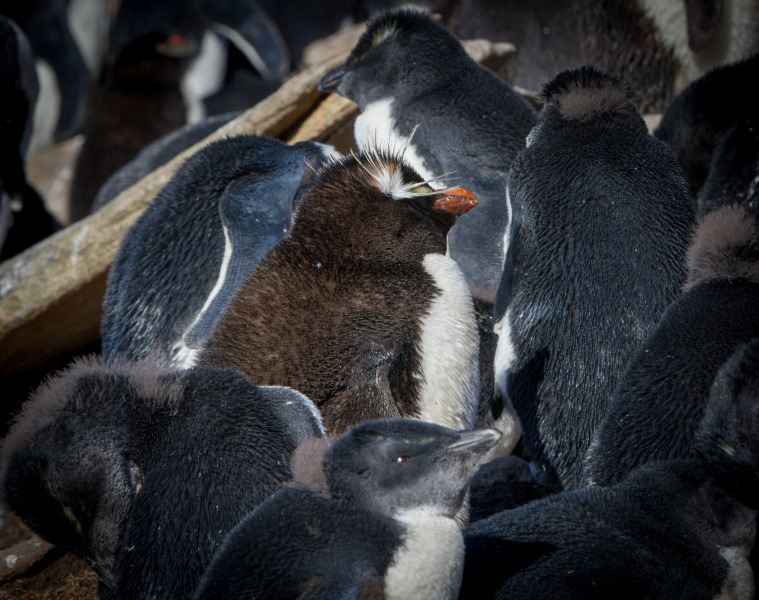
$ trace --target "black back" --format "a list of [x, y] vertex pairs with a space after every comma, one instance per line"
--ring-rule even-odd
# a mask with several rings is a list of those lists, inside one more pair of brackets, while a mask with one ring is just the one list
[[187, 598], [196, 587], [202, 573], [227, 532], [290, 476], [289, 455], [305, 437], [320, 435], [321, 425], [313, 405], [298, 393], [282, 388], [258, 388], [234, 372], [209, 368], [172, 372], [125, 365], [109, 367], [93, 362], [76, 365], [41, 389], [25, 408], [6, 439], [2, 454], [2, 491], [5, 505], [15, 511], [36, 534], [85, 558], [98, 574], [102, 585], [117, 598]]
[[586, 66], [578, 70], [561, 72], [544, 89], [547, 104], [528, 140], [528, 147], [514, 160], [509, 181], [509, 199], [514, 213], [507, 259], [496, 304], [496, 320], [505, 320], [498, 344], [510, 344], [515, 358], [508, 364], [495, 363], [496, 374], [519, 417], [531, 459], [569, 488], [579, 483], [582, 458], [603, 416], [625, 362], [651, 331], [670, 302], [674, 300], [685, 277], [685, 252], [693, 215], [686, 182], [668, 147], [649, 135], [644, 122], [630, 102], [631, 95], [624, 83]]
[[702, 222], [689, 252], [689, 284], [685, 292], [666, 311], [657, 327], [632, 359], [621, 379], [605, 419], [598, 431], [587, 457], [584, 478], [599, 485], [609, 485], [621, 480], [637, 466], [652, 461], [694, 456], [694, 432], [704, 413], [710, 389], [720, 367], [740, 345], [759, 335], [759, 228], [754, 217], [749, 215], [740, 207], [727, 206], [711, 213]]
[[[321, 146], [306, 141], [291, 147], [277, 140], [253, 136], [240, 136], [216, 142], [191, 157], [160, 193], [126, 236], [110, 270], [101, 323], [103, 354], [106, 358], [118, 357], [139, 360], [149, 357], [166, 365], [177, 361], [175, 344], [182, 344], [183, 336], [203, 307], [219, 277], [226, 245], [219, 208], [231, 194], [248, 212], [236, 213], [247, 231], [246, 242], [235, 248], [229, 263], [234, 266], [240, 259], [249, 273], [289, 228], [295, 197], [310, 168], [307, 163], [317, 163], [323, 158]], [[225, 295], [217, 294], [214, 300], [226, 307], [234, 290]], [[196, 348], [205, 340], [196, 339]]]
[[723, 203], [725, 198], [741, 202], [751, 200], [740, 195], [749, 193], [756, 172], [757, 158], [759, 154], [754, 126], [759, 115], [756, 105], [748, 91], [750, 84], [759, 74], [759, 53], [751, 58], [713, 69], [684, 89], [666, 109], [654, 134], [669, 145], [683, 168], [698, 206], [698, 214], [702, 216]]

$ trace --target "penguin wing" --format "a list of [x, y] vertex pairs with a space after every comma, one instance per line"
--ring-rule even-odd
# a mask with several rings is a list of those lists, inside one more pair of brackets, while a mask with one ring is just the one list
[[285, 77], [289, 70], [290, 64], [289, 52], [280, 31], [265, 11], [254, 0], [204, 0], [202, 8], [205, 14], [214, 23], [214, 29], [233, 43], [246, 57], [265, 80], [279, 80]]
[[281, 168], [275, 174], [264, 177], [257, 174], [239, 178], [228, 185], [219, 201], [219, 213], [225, 237], [225, 250], [217, 282], [201, 310], [184, 336], [184, 341], [188, 348], [201, 349], [217, 326], [224, 312], [241, 286], [250, 274], [288, 231], [291, 218], [291, 208], [302, 178], [302, 172]]

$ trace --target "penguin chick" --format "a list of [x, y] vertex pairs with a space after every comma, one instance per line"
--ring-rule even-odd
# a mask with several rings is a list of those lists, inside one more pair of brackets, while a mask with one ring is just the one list
[[352, 428], [324, 451], [322, 465], [310, 466], [307, 486], [295, 479], [294, 485], [283, 488], [243, 520], [229, 535], [205, 574], [194, 599], [198, 600], [222, 598], [321, 598], [456, 599], [461, 577], [462, 537], [454, 516], [462, 506], [470, 478], [501, 434], [491, 429], [458, 432], [429, 423], [405, 419], [368, 421]]
[[[381, 13], [372, 19], [345, 64], [324, 76], [319, 85], [322, 92], [334, 91], [356, 102], [362, 111], [355, 123], [355, 140], [361, 150], [378, 141], [399, 146], [413, 133], [406, 155], [411, 166], [427, 180], [444, 173], [451, 182], [463, 182], [480, 200], [477, 210], [463, 215], [448, 236], [449, 254], [460, 266], [472, 293], [477, 314], [480, 339], [481, 413], [480, 424], [491, 424], [494, 417], [501, 417], [501, 404], [493, 400], [493, 358], [497, 339], [493, 332], [493, 304], [503, 268], [510, 215], [505, 200], [506, 184], [511, 163], [524, 146], [526, 137], [536, 120], [535, 112], [526, 101], [491, 71], [477, 64], [466, 52], [458, 39], [429, 15], [418, 11], [403, 9]], [[512, 412], [507, 410], [498, 424], [503, 435], [499, 452], [508, 454], [518, 441], [520, 432]], [[432, 187], [442, 187], [439, 179]]]
[[0, 87], [3, 91], [0, 101], [0, 201], [0, 261], [15, 255], [60, 229], [60, 224], [49, 212], [35, 189], [27, 182], [25, 170], [25, 158], [30, 139], [33, 122], [33, 112], [38, 93], [38, 83], [29, 42], [19, 27], [11, 20], [0, 16]]
[[590, 484], [609, 485], [621, 480], [636, 467], [647, 462], [693, 456], [693, 431], [703, 415], [710, 388], [720, 367], [739, 345], [759, 336], [759, 222], [738, 204], [722, 207], [706, 215], [700, 223], [688, 252], [688, 279], [682, 295], [667, 310], [651, 335], [631, 359], [585, 460], [584, 480]]
[[[754, 545], [759, 486], [756, 475], [759, 465], [759, 337], [740, 347], [721, 368], [704, 402], [703, 416], [694, 426], [693, 458], [650, 462], [634, 470], [624, 481], [605, 488], [592, 487], [560, 493], [474, 523], [465, 533], [466, 558], [461, 598], [555, 598], [559, 599], [648, 598], [751, 599], [754, 591], [753, 573], [747, 559]], [[637, 438], [646, 443], [644, 430]]]
[[220, 316], [247, 275], [283, 236], [289, 227], [296, 198], [301, 188], [321, 161], [335, 152], [331, 147], [306, 141], [290, 146], [277, 140], [256, 136], [238, 136], [213, 143], [189, 158], [130, 230], [122, 243], [109, 273], [101, 323], [102, 353], [106, 359], [150, 360], [166, 365], [189, 368], [219, 321]]
[[759, 123], [759, 111], [748, 87], [759, 75], [759, 53], [750, 58], [713, 69], [686, 87], [667, 108], [654, 134], [669, 145], [685, 172], [700, 217], [725, 202], [739, 202], [757, 209], [757, 170], [759, 163], [759, 144], [755, 130]]
[[237, 373], [215, 368], [171, 371], [131, 364], [106, 365], [95, 359], [77, 363], [41, 387], [29, 400], [4, 441], [0, 461], [0, 488], [5, 506], [16, 512], [35, 534], [86, 559], [99, 576], [102, 598], [188, 598], [227, 532], [290, 477], [289, 456], [301, 440], [323, 434], [318, 412], [307, 398], [287, 388], [258, 388]]
[[377, 151], [332, 161], [322, 171], [300, 202], [291, 230], [241, 286], [199, 358], [199, 363], [231, 367], [260, 385], [286, 385], [305, 393], [320, 409], [329, 435], [340, 434], [353, 425], [372, 418], [413, 417], [455, 428], [473, 427], [479, 382], [477, 334], [471, 296], [457, 264], [446, 256], [446, 236], [458, 217], [476, 204], [476, 197], [461, 188], [435, 191], [397, 157]]
[[620, 81], [590, 67], [560, 73], [544, 87], [546, 107], [511, 170], [507, 198], [514, 212], [506, 264], [496, 304], [496, 330], [499, 335], [495, 364], [497, 389], [512, 403], [520, 419], [529, 456], [538, 469], [568, 488], [579, 484], [583, 457], [595, 430], [604, 415], [621, 370], [633, 351], [644, 341], [685, 280], [684, 260], [693, 214], [686, 183], [681, 170], [667, 146], [649, 135], [644, 121], [631, 102], [632, 92]]

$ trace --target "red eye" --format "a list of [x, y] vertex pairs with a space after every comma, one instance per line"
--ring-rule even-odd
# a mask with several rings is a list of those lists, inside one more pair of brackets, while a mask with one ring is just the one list
[[408, 456], [398, 456], [396, 460], [397, 463], [405, 463], [412, 459]]

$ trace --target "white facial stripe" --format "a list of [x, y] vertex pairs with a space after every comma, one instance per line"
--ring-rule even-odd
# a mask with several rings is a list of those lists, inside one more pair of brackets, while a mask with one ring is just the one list
[[453, 600], [457, 598], [463, 572], [464, 545], [461, 530], [455, 520], [448, 517], [434, 515], [422, 509], [401, 512], [396, 518], [407, 526], [407, 534], [404, 545], [398, 550], [393, 563], [388, 569], [385, 578], [385, 596], [387, 600], [405, 600], [411, 598], [419, 600]]
[[479, 339], [471, 296], [468, 286], [456, 262], [445, 256], [437, 254], [427, 254], [424, 259], [424, 267], [440, 291], [439, 295], [432, 300], [429, 311], [422, 319], [421, 338], [418, 348], [421, 358], [421, 372], [423, 376], [420, 388], [420, 419], [440, 424], [455, 429], [466, 429], [474, 426], [479, 392]]

